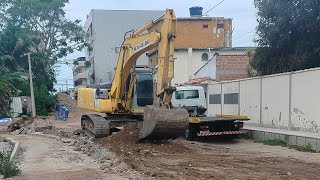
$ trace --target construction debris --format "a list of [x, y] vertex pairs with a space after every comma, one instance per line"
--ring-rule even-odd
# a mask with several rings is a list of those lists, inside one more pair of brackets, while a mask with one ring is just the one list
[[73, 99], [68, 95], [64, 93], [58, 93], [58, 100], [59, 104], [63, 105], [63, 106], [67, 107], [70, 112], [75, 112], [79, 111], [76, 100]]

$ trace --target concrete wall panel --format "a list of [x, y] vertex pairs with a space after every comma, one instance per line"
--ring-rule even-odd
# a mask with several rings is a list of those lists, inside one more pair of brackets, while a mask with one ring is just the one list
[[[228, 82], [230, 83], [225, 83], [222, 85], [223, 97], [223, 109], [222, 113], [224, 114], [235, 115], [239, 115], [239, 82]], [[230, 100], [235, 101], [231, 103], [227, 103], [227, 101], [228, 101], [226, 96], [229, 96], [229, 102]], [[235, 99], [236, 97], [236, 93], [237, 95], [237, 99]], [[236, 100], [238, 102], [235, 102]]]
[[320, 74], [320, 70], [312, 70], [312, 71], [297, 73], [292, 75], [292, 102], [291, 111], [292, 115], [291, 116], [292, 126], [294, 130], [306, 131], [307, 132], [312, 132], [320, 134], [320, 112], [319, 108], [320, 96], [320, 85], [319, 80]]
[[266, 125], [270, 125], [278, 127], [288, 127], [289, 123], [289, 86], [290, 76], [288, 75], [281, 75], [283, 76], [278, 76], [266, 77], [262, 79], [262, 123]]
[[250, 123], [260, 123], [260, 103], [261, 89], [260, 85], [261, 81], [261, 79], [252, 79], [248, 80], [245, 80], [240, 82], [240, 114], [242, 115], [246, 115], [251, 119]]
[[209, 85], [208, 86], [207, 98], [208, 100], [208, 108], [207, 113], [211, 115], [217, 114], [221, 114], [222, 113], [221, 104], [210, 104], [209, 98], [210, 100], [210, 95], [216, 95], [220, 94], [221, 96], [221, 86], [223, 85], [219, 84], [211, 84]]

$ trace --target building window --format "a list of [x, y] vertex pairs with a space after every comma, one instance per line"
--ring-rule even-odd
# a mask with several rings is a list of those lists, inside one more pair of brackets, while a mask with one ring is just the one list
[[206, 24], [204, 25], [203, 26], [204, 29], [208, 29], [208, 24]]
[[217, 28], [220, 29], [224, 29], [224, 23], [225, 22], [221, 21], [217, 24]]
[[202, 56], [202, 61], [208, 61], [209, 59], [208, 54], [207, 53], [203, 53]]

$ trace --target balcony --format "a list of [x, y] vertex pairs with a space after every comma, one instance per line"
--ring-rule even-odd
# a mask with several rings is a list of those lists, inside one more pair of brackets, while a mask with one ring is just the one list
[[81, 73], [79, 73], [75, 74], [73, 79], [75, 80], [73, 81], [76, 81], [80, 79], [87, 79], [87, 73], [83, 72]]
[[85, 61], [76, 61], [79, 63], [73, 66], [73, 71], [75, 72], [80, 69], [85, 67]]

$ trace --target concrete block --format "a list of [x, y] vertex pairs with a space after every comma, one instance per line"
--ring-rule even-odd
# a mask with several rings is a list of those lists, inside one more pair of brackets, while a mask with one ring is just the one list
[[307, 138], [306, 139], [306, 145], [311, 145], [312, 150], [315, 150], [316, 152], [317, 148], [317, 139]]
[[303, 146], [307, 145], [306, 142], [306, 138], [304, 137], [297, 137], [297, 145], [299, 146]]
[[289, 140], [290, 136], [285, 134], [279, 134], [279, 139], [289, 144]]
[[297, 136], [289, 136], [289, 139], [288, 144], [291, 145], [297, 145]]
[[278, 139], [279, 141], [280, 137], [280, 135], [281, 134], [275, 133], [272, 134], [273, 138], [274, 139]]
[[317, 145], [316, 152], [318, 152], [319, 154], [320, 150], [320, 139], [317, 140]]
[[273, 133], [267, 132], [265, 132], [265, 140], [273, 140], [274, 138], [273, 137]]
[[256, 141], [264, 141], [265, 139], [265, 132], [259, 131], [254, 131], [253, 134], [253, 139]]

